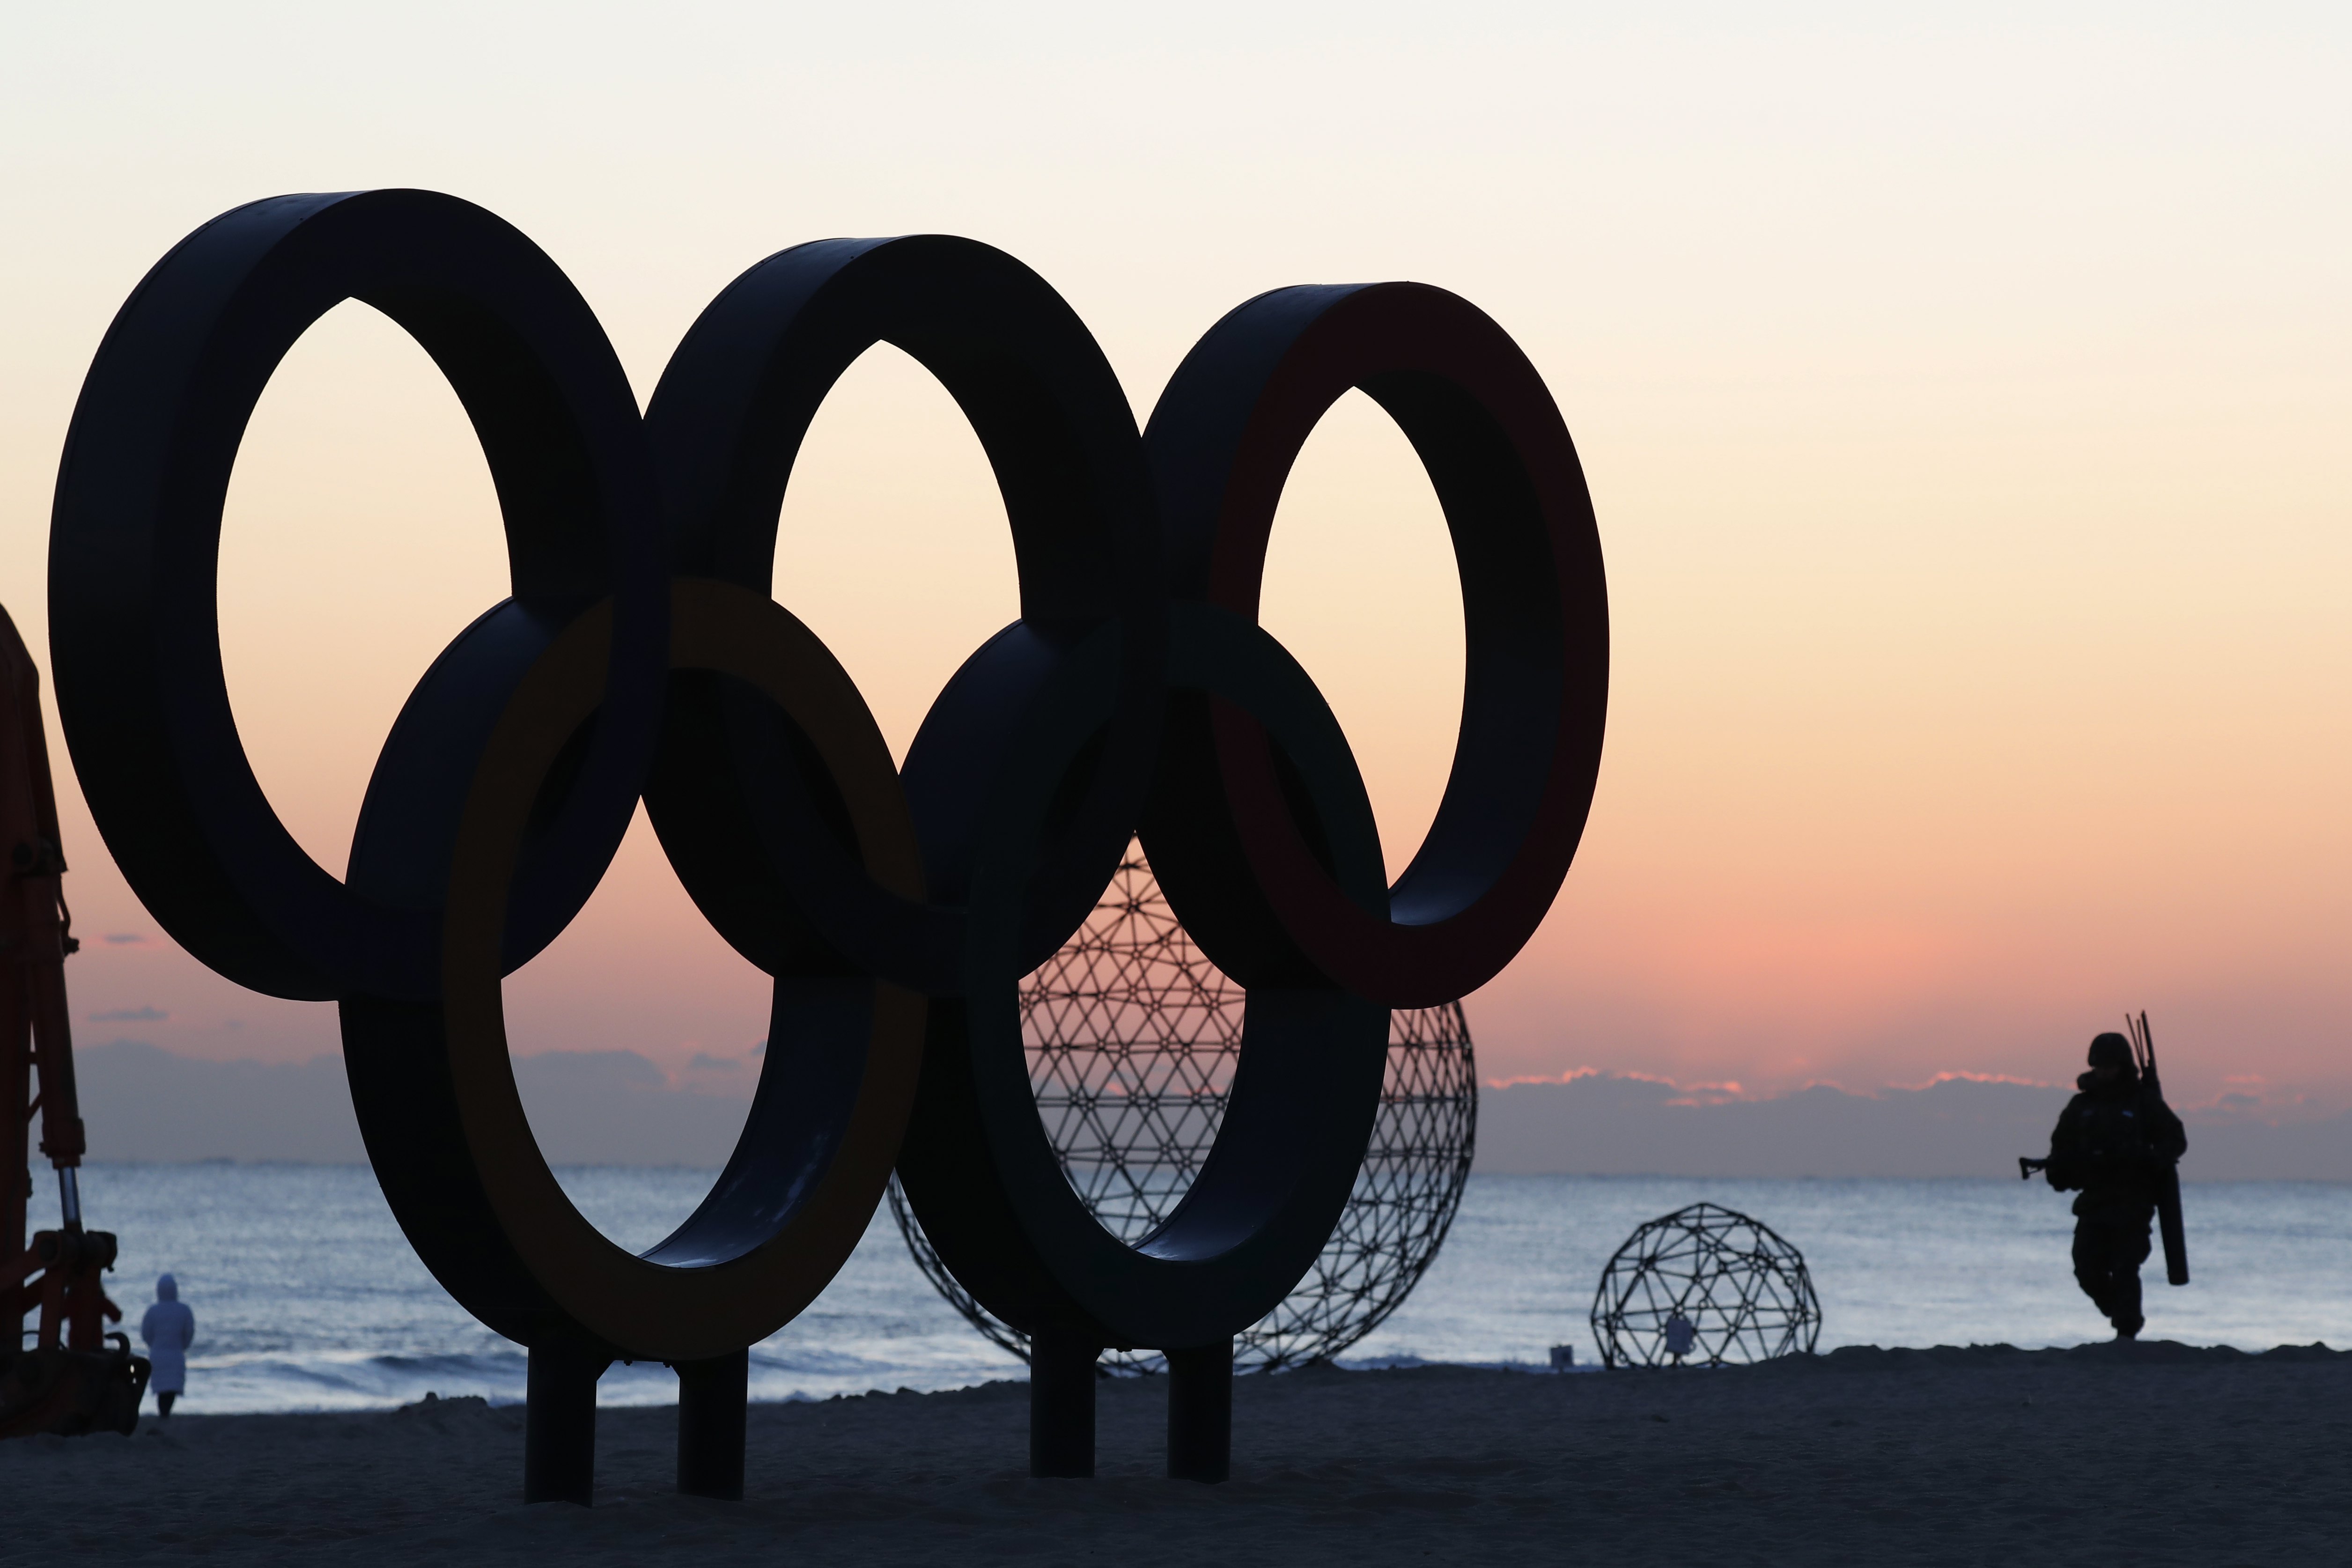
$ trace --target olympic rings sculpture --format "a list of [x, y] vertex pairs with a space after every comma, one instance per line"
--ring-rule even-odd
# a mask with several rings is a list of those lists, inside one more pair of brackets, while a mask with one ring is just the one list
[[[1194, 346], [1141, 431], [1088, 329], [1044, 280], [1000, 251], [945, 235], [817, 242], [777, 253], [731, 283], [687, 333], [643, 415], [593, 312], [548, 256], [492, 214], [445, 194], [392, 190], [261, 200], [207, 223], [156, 264], [109, 329], [77, 406], [58, 483], [49, 566], [53, 661], [61, 718], [93, 816], [130, 883], [173, 937], [225, 977], [270, 995], [338, 1002], [356, 1113], [389, 1203], [421, 1258], [462, 1305], [532, 1353], [525, 1495], [587, 1499], [595, 1375], [614, 1357], [667, 1360], [681, 1370], [680, 1487], [740, 1496], [745, 1350], [807, 1306], [849, 1255], [896, 1166], [925, 1230], [971, 1295], [1034, 1340], [1032, 1469], [1092, 1473], [1091, 1362], [1106, 1345], [1170, 1354], [1171, 1474], [1223, 1478], [1233, 1335], [1271, 1310], [1311, 1264], [1347, 1198], [1381, 1092], [1388, 1009], [1448, 1002], [1500, 972], [1549, 909], [1580, 839], [1601, 758], [1609, 667], [1606, 583], [1590, 498], [1569, 433], [1535, 369], [1496, 323], [1454, 295], [1415, 284], [1278, 288], [1235, 308]], [[279, 360], [311, 322], [348, 298], [390, 315], [436, 361], [475, 423], [499, 496], [514, 591], [452, 642], [415, 687], [377, 761], [341, 880], [294, 844], [245, 759], [222, 673], [215, 593], [221, 511], [242, 432]], [[567, 1202], [529, 1133], [507, 1058], [499, 982], [562, 932], [601, 879], [641, 796], [682, 883], [720, 934], [774, 979], [771, 1047], [743, 1136], [709, 1197], [674, 1235], [639, 1257], [608, 1241]], [[920, 361], [958, 399], [994, 467], [1016, 549], [1022, 615], [957, 671], [897, 770], [861, 695], [823, 643], [769, 595], [780, 503], [810, 419], [851, 361], [885, 340]], [[1358, 768], [1328, 706], [1255, 616], [1269, 528], [1288, 468], [1325, 409], [1353, 387], [1376, 399], [1413, 442], [1444, 506], [1460, 570], [1467, 647], [1463, 717], [1448, 788], [1424, 843], [1391, 889]], [[1247, 994], [1244, 1045], [1222, 1134], [1184, 1203], [1133, 1247], [1097, 1226], [1060, 1173], [1030, 1093], [1018, 1018], [1017, 982], [1077, 928], [1138, 831], [1185, 927]]]

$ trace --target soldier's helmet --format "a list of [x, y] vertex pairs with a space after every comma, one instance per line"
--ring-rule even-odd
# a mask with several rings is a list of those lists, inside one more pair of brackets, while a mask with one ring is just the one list
[[2130, 1042], [2124, 1034], [2110, 1031], [2098, 1034], [2090, 1044], [2087, 1060], [2093, 1069], [2112, 1065], [2120, 1068], [2126, 1076], [2136, 1076], [2136, 1065]]

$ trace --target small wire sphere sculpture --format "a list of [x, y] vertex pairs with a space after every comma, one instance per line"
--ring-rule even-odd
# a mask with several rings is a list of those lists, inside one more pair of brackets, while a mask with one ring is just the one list
[[[1138, 846], [1132, 846], [1087, 925], [1023, 986], [1021, 1003], [1033, 1090], [1066, 1176], [1101, 1225], [1127, 1243], [1139, 1240], [1173, 1211], [1203, 1162], [1223, 1118], [1239, 1052], [1244, 992], [1207, 960], [1178, 923]], [[1368, 1151], [1349, 1204], [1311, 1271], [1272, 1313], [1235, 1340], [1236, 1371], [1276, 1369], [1331, 1356], [1371, 1332], [1401, 1305], [1435, 1257], [1457, 1210], [1474, 1152], [1477, 1090], [1472, 1043], [1460, 1005], [1392, 1012], [1386, 1084]], [[992, 1342], [1027, 1360], [1027, 1338], [987, 1312], [945, 1270], [894, 1177], [888, 1190], [889, 1208], [918, 1266], [941, 1295]], [[1165, 1365], [1160, 1355], [1113, 1351], [1100, 1364], [1112, 1373], [1153, 1374]]]
[[1638, 1227], [1604, 1270], [1590, 1319], [1604, 1366], [1746, 1364], [1814, 1350], [1821, 1326], [1821, 1310], [1807, 1267], [1799, 1250], [1760, 1221], [1704, 1201]]

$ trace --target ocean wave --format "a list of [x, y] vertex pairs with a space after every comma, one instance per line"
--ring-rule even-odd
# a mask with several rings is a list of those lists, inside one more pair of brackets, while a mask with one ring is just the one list
[[[526, 1397], [528, 1354], [519, 1348], [483, 1354], [411, 1354], [326, 1352], [298, 1355], [251, 1354], [191, 1357], [183, 1412], [216, 1414], [391, 1409], [425, 1398], [479, 1396], [493, 1405], [520, 1404]], [[905, 1359], [795, 1347], [790, 1351], [754, 1349], [749, 1380], [751, 1398], [762, 1402], [808, 1401], [913, 1386], [925, 1391], [964, 1386], [1008, 1375], [1008, 1369], [967, 1359], [930, 1365], [911, 1364]], [[661, 1406], [677, 1402], [677, 1375], [660, 1362], [614, 1363], [599, 1380], [598, 1404], [606, 1406]]]

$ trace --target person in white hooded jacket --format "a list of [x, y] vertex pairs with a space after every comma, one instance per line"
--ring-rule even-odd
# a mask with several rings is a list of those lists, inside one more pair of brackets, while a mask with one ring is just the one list
[[150, 1387], [155, 1394], [160, 1415], [167, 1418], [178, 1396], [185, 1390], [186, 1352], [193, 1342], [194, 1321], [192, 1308], [178, 1300], [176, 1280], [168, 1272], [157, 1280], [155, 1303], [146, 1311], [140, 1328], [152, 1366]]

